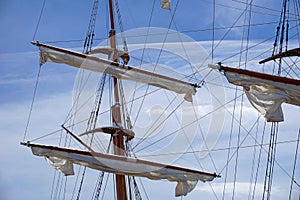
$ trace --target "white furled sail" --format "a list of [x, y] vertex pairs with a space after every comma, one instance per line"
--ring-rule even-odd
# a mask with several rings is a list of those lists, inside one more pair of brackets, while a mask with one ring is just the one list
[[284, 120], [281, 104], [284, 103], [292, 104], [300, 107], [300, 80], [293, 79], [261, 73], [251, 71], [247, 70], [239, 69], [215, 65], [210, 65], [210, 67], [218, 69], [223, 71], [228, 81], [234, 85], [243, 86], [243, 87], [248, 99], [253, 106], [255, 108], [270, 122], [279, 122]]
[[286, 51], [272, 56], [260, 61], [259, 64], [262, 64], [267, 62], [273, 60], [280, 58], [289, 57], [295, 56], [300, 57], [300, 48], [297, 48], [289, 50]]
[[144, 83], [166, 89], [175, 92], [179, 94], [185, 94], [184, 99], [188, 101], [192, 102], [192, 96], [196, 93], [196, 89], [197, 85], [182, 81], [177, 79], [154, 73], [124, 65], [109, 60], [103, 59], [90, 55], [76, 52], [36, 42], [33, 42], [33, 44], [39, 47], [41, 59], [40, 62], [41, 65], [46, 62], [63, 63], [75, 67], [89, 70], [97, 72], [106, 73], [111, 75], [119, 79], [124, 79]]
[[146, 177], [150, 179], [159, 180], [164, 179], [177, 183], [175, 194], [177, 196], [185, 196], [194, 189], [199, 180], [203, 182], [210, 181], [219, 176], [218, 175], [210, 173], [194, 170], [169, 165], [143, 160], [121, 156], [78, 150], [37, 144], [25, 143], [23, 144], [31, 147], [33, 154], [39, 156], [43, 156], [51, 160], [55, 159], [58, 163], [68, 163], [68, 170], [65, 169], [66, 165], [58, 165], [54, 165], [55, 169], [59, 170], [67, 175], [71, 175], [73, 171], [72, 163], [88, 167], [94, 169], [117, 174], [133, 176]]

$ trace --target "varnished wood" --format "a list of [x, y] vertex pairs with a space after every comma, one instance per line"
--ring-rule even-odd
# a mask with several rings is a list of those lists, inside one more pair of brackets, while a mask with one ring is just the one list
[[[120, 100], [119, 96], [118, 79], [114, 77], [113, 82], [114, 80], [114, 93], [115, 105], [112, 114], [112, 121], [117, 125], [121, 125], [122, 121], [121, 119]], [[123, 175], [116, 174], [116, 186], [117, 200], [127, 200], [127, 189], [125, 180], [125, 176]], [[125, 154], [124, 149], [124, 135], [122, 131], [120, 131], [117, 136], [113, 136], [114, 152], [114, 154], [122, 156], [126, 155]], [[109, 34], [110, 38], [110, 47], [115, 50], [116, 48], [115, 29], [114, 21], [113, 0], [109, 0], [109, 4], [110, 20], [111, 29]], [[111, 59], [115, 62], [119, 61], [118, 60], [118, 56], [114, 50], [113, 58]]]

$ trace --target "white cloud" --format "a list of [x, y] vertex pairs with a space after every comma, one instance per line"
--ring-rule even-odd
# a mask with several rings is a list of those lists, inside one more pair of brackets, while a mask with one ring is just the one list
[[[225, 199], [231, 199], [233, 195], [233, 189], [234, 191], [234, 199], [246, 199], [250, 196], [252, 198], [254, 187], [255, 185], [254, 198], [255, 199], [261, 199], [264, 189], [264, 184], [262, 183], [255, 183], [257, 184], [246, 182], [237, 182], [235, 183], [231, 182], [227, 182], [225, 186], [226, 190], [225, 195]], [[212, 193], [212, 187], [217, 196], [221, 198], [223, 196], [224, 184], [225, 183], [212, 183], [210, 187], [208, 184], [199, 186], [199, 184], [196, 188], [196, 190], [207, 193]], [[278, 200], [285, 197], [287, 193], [288, 192], [279, 187], [275, 186], [276, 187], [272, 187], [271, 199], [278, 199]]]
[[[0, 155], [2, 159], [0, 170], [0, 179], [1, 195], [4, 195], [5, 199], [19, 199], [21, 194], [27, 198], [34, 199], [44, 199], [49, 195], [48, 190], [51, 183], [51, 178], [53, 171], [49, 168], [47, 166], [43, 159], [38, 159], [32, 156], [30, 149], [23, 147], [18, 142], [22, 141], [26, 119], [28, 115], [28, 107], [23, 104], [6, 104], [0, 106], [1, 119], [0, 130], [0, 135], [4, 138], [0, 141], [1, 149]], [[35, 129], [30, 129], [30, 132], [40, 131], [41, 126], [50, 125], [49, 120], [45, 117], [41, 119], [43, 123], [30, 124], [39, 128]], [[47, 108], [42, 109], [45, 113], [52, 114]], [[56, 111], [57, 117], [60, 114]], [[28, 101], [26, 105], [30, 105]], [[37, 188], [38, 193], [35, 192]]]

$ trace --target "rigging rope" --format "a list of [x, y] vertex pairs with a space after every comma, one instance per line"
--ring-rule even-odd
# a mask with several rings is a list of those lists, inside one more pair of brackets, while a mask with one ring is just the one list
[[35, 41], [35, 38], [39, 27], [42, 16], [46, 2], [46, 0], [44, 0], [42, 6], [38, 20], [35, 31], [33, 37], [33, 39], [31, 40]]
[[129, 186], [128, 190], [129, 194], [128, 195], [130, 200], [132, 200], [133, 196], [132, 195], [132, 185], [130, 177], [128, 177], [127, 181], [128, 181], [127, 185]]
[[102, 195], [102, 198], [100, 199], [104, 199], [105, 192], [108, 184], [109, 176], [110, 178], [110, 173], [107, 173], [107, 177], [106, 178], [104, 187]]
[[[234, 122], [234, 118], [235, 114], [236, 106], [235, 107], [237, 100], [237, 87], [235, 87], [234, 104], [231, 118], [231, 122], [230, 133], [229, 137], [228, 144], [227, 159], [226, 162], [229, 163], [231, 146], [232, 140], [233, 130]], [[228, 165], [226, 165], [225, 168], [225, 173], [223, 189], [222, 196], [222, 200], [224, 200], [225, 196], [226, 186], [228, 174]]]
[[136, 182], [135, 177], [131, 177], [133, 178], [134, 189], [135, 195], [136, 200], [142, 200], [141, 194], [140, 194], [137, 183]]
[[269, 200], [271, 196], [271, 192], [273, 176], [274, 167], [276, 151], [276, 147], [278, 131], [278, 122], [272, 122], [269, 146], [267, 161], [267, 165], [265, 174], [264, 189], [262, 199], [266, 199]]
[[243, 113], [244, 96], [243, 94], [241, 98], [240, 109], [240, 113], [239, 113], [240, 115], [239, 120], [238, 124], [239, 122], [237, 137], [237, 146], [235, 158], [236, 158], [235, 160], [234, 173], [233, 186], [232, 199], [236, 198], [235, 197], [235, 192], [237, 176], [238, 168], [238, 162], [240, 149], [239, 146], [240, 148], [241, 134], [241, 128]]
[[[247, 10], [250, 10], [247, 12], [245, 12], [244, 23], [245, 25], [248, 20], [247, 26], [243, 29], [242, 40], [240, 51], [242, 52], [244, 48], [244, 41], [246, 37], [246, 51], [244, 52], [245, 54], [244, 68], [246, 68], [246, 64], [248, 60], [248, 53], [250, 34], [250, 28], [252, 12], [252, 6], [253, 0], [251, 0], [247, 5]], [[236, 152], [235, 166], [234, 171], [234, 181], [232, 198], [233, 200], [235, 196], [235, 191], [237, 176], [238, 167], [239, 151], [240, 142], [241, 130], [241, 126], [240, 126], [242, 122], [243, 113], [244, 95], [242, 95], [240, 106], [240, 115], [239, 122], [238, 133], [237, 144], [238, 148]], [[242, 59], [243, 53], [241, 53], [239, 59], [239, 66], [243, 65], [242, 64]], [[246, 15], [249, 14], [249, 16]]]
[[[142, 200], [142, 197], [139, 191], [137, 182], [136, 181], [134, 176], [130, 176], [129, 178], [128, 176], [128, 180], [129, 182], [130, 188], [133, 187], [133, 189], [134, 195], [136, 200]], [[132, 193], [130, 196], [130, 199], [132, 199]], [[131, 190], [130, 191], [131, 193]]]
[[100, 172], [97, 182], [97, 183], [94, 194], [93, 195], [92, 199], [97, 200], [99, 199], [100, 194], [102, 186], [104, 176], [104, 172], [102, 172], [104, 171]]
[[[204, 153], [210, 151], [215, 152], [220, 151], [224, 151], [229, 149], [228, 147], [223, 147], [225, 148], [217, 148], [209, 150], [196, 150], [192, 151], [176, 152], [172, 152], [156, 154], [146, 155], [139, 155], [140, 159], [142, 157], [153, 157], [165, 155], [174, 155], [189, 154], [196, 153], [194, 152], [200, 153]], [[254, 148], [259, 147], [263, 150], [262, 146], [269, 146], [269, 143], [263, 143], [263, 141], [261, 142], [257, 142], [256, 144], [240, 146], [239, 147], [235, 146], [232, 146], [230, 149], [232, 150], [236, 150], [237, 148], [242, 149]], [[285, 144], [296, 143], [299, 141], [297, 140], [288, 140], [286, 141], [281, 141], [276, 143], [277, 145], [280, 144]], [[265, 131], [264, 129], [262, 133], [265, 133]], [[258, 120], [257, 121], [258, 123]]]
[[95, 34], [94, 31], [95, 27], [96, 19], [98, 8], [99, 1], [98, 0], [94, 0], [93, 8], [92, 11], [89, 23], [88, 30], [85, 40], [84, 45], [83, 53], [85, 53], [91, 50], [93, 43]]
[[216, 0], [213, 0], [213, 3], [212, 8], [213, 6], [212, 13], [213, 18], [212, 29], [212, 37], [211, 52], [211, 59], [213, 64], [214, 62], [214, 49], [215, 33], [215, 27], [216, 11]]
[[[96, 18], [98, 7], [98, 0], [94, 0], [93, 8], [92, 11], [89, 23], [88, 30], [85, 40], [83, 48], [83, 53], [85, 53], [91, 50], [93, 43], [95, 33], [94, 32], [96, 20]], [[92, 111], [89, 119], [87, 125], [87, 129], [92, 128], [95, 126], [94, 123], [97, 118], [97, 116], [95, 116], [95, 112]], [[86, 171], [86, 166], [85, 168], [84, 166], [83, 171], [77, 195], [76, 200], [79, 200], [80, 198], [82, 188]], [[82, 78], [79, 85], [82, 86], [82, 80], [83, 82]], [[80, 93], [79, 93], [77, 97], [77, 101], [79, 99]], [[92, 142], [93, 136], [92, 137], [90, 142]], [[81, 71], [78, 73], [83, 73], [83, 71]], [[100, 100], [98, 101], [101, 101], [101, 97]], [[75, 105], [76, 104], [72, 105], [75, 106]]]
[[[176, 132], [180, 131], [185, 128], [193, 124], [193, 123], [197, 123], [200, 120], [206, 117], [214, 112], [218, 111], [218, 110], [223, 108], [227, 109], [226, 108], [225, 106], [233, 101], [234, 101], [234, 99], [227, 102], [223, 103], [222, 102], [220, 106], [200, 117], [195, 119], [195, 120], [187, 124], [176, 130], [165, 136], [160, 139], [161, 140], [165, 139], [165, 138], [169, 137], [175, 133], [178, 133]], [[152, 147], [150, 146], [160, 141], [158, 140], [154, 142], [153, 142], [142, 148], [135, 152], [138, 152], [150, 147]], [[136, 145], [132, 148], [134, 149], [138, 146]], [[214, 98], [216, 98], [218, 100], [214, 95], [213, 94]], [[238, 98], [241, 96], [236, 97]], [[228, 112], [230, 113], [229, 110]]]
[[[282, 10], [280, 15], [280, 19], [277, 28], [275, 39], [273, 46], [273, 50], [272, 55], [273, 57], [276, 53], [275, 52], [277, 48], [279, 48], [278, 52], [279, 54], [283, 52], [284, 40], [285, 37], [286, 39], [286, 49], [287, 51], [288, 40], [288, 36], [289, 22], [287, 16], [287, 8], [289, 0], [284, 0], [283, 3]], [[281, 75], [282, 69], [282, 60], [280, 57], [279, 61], [277, 74], [280, 75]], [[278, 44], [278, 37], [279, 39], [279, 47], [277, 46]]]
[[55, 188], [55, 192], [54, 195], [55, 193], [54, 199], [59, 199], [59, 187], [61, 184], [61, 180], [62, 174], [60, 173], [58, 174], [57, 183]]
[[300, 134], [300, 129], [299, 129], [297, 141], [295, 153], [293, 168], [292, 175], [291, 184], [289, 194], [289, 200], [291, 200], [292, 197], [293, 183], [296, 182], [295, 179], [295, 173], [297, 161], [298, 150], [299, 146]]
[[[223, 42], [227, 36], [234, 27], [243, 16], [245, 15], [246, 11], [248, 11], [248, 10], [250, 6], [251, 5], [246, 5], [246, 8], [242, 9], [243, 12], [240, 14], [234, 22], [224, 34], [217, 44], [214, 47], [214, 49], [212, 49], [212, 53], [221, 43], [222, 42]], [[208, 58], [209, 57], [211, 56], [211, 52], [206, 59], [204, 59], [203, 63], [199, 66], [203, 65], [203, 64]], [[238, 54], [240, 54], [239, 52]]]
[[[149, 31], [150, 29], [148, 28], [147, 31], [145, 39], [144, 46], [143, 45], [141, 56], [139, 65], [141, 66], [142, 65], [144, 61], [145, 51], [146, 47], [145, 49], [148, 39], [149, 34], [150, 36]], [[152, 5], [152, 9], [151, 9], [149, 21], [148, 23], [148, 27], [150, 27], [151, 27], [152, 20], [155, 6], [155, 0], [154, 0]], [[133, 92], [132, 99], [131, 101], [137, 97], [135, 97], [136, 95], [136, 91], [138, 84], [136, 81]], [[129, 111], [129, 113], [132, 113], [133, 104], [131, 104]]]
[[[138, 109], [138, 111], [133, 123], [135, 125], [139, 116], [140, 111], [141, 112], [143, 104], [144, 104], [145, 99], [146, 95], [148, 92], [150, 85], [147, 85], [146, 87], [146, 91], [144, 93], [144, 97], [143, 95], [142, 101]], [[162, 46], [160, 50], [159, 49], [159, 53], [155, 63], [155, 66], [152, 72], [154, 72], [157, 66], [163, 51], [164, 46], [166, 42], [169, 31], [165, 35], [163, 43], [162, 41]], [[168, 30], [169, 30], [173, 22], [175, 14], [177, 10], [177, 8], [179, 4], [179, 0], [178, 0], [176, 4], [174, 12], [171, 16], [171, 19], [168, 26]], [[145, 137], [148, 132], [142, 136], [138, 142], [139, 145], [141, 143], [147, 138]], [[136, 144], [135, 148], [137, 146]], [[182, 105], [182, 102], [181, 103]]]
[[33, 108], [35, 100], [38, 87], [39, 79], [40, 77], [41, 67], [40, 65], [38, 72], [34, 88], [32, 101], [30, 107], [29, 114], [27, 120], [25, 129], [23, 139], [23, 141], [25, 141], [29, 125], [30, 121]]
[[[92, 130], [96, 128], [96, 124], [99, 112], [103, 94], [105, 83], [106, 78], [106, 74], [103, 74], [101, 80], [100, 78], [100, 82], [99, 87], [97, 91], [97, 95], [95, 101], [95, 106], [92, 111], [91, 110], [89, 121], [88, 119], [87, 127], [86, 131]], [[103, 179], [104, 174], [103, 172], [99, 174], [98, 182], [96, 188], [96, 193], [95, 191], [94, 199], [98, 199], [98, 197], [99, 197]], [[86, 168], [85, 166], [84, 168], [84, 172], [83, 172], [79, 188], [78, 193], [77, 200], [79, 200], [80, 195], [83, 182], [85, 176]], [[90, 140], [90, 145], [92, 144], [94, 136], [94, 134], [92, 134], [92, 136]]]
[[[247, 0], [247, 2], [246, 7], [243, 13], [244, 13], [244, 24], [246, 24], [247, 19], [248, 21], [247, 26], [243, 29], [242, 40], [239, 56], [239, 65], [237, 66], [241, 66], [243, 52], [246, 56], [244, 65], [245, 64], [246, 66], [247, 61], [249, 45], [249, 37], [251, 20], [252, 4], [253, 0], [251, 0], [249, 4]], [[243, 103], [244, 95], [242, 95], [240, 110], [240, 117], [238, 122], [239, 124], [238, 128], [237, 143], [237, 148], [235, 152], [235, 160], [234, 175], [233, 180], [232, 199], [236, 198], [235, 197], [235, 192], [237, 176], [238, 165], [239, 149], [239, 148], [242, 143], [240, 143], [241, 131], [242, 116], [243, 110]], [[229, 149], [227, 153], [227, 161], [228, 163], [231, 158], [229, 157], [230, 153], [230, 146], [231, 148], [233, 130], [235, 110], [236, 104], [236, 99], [234, 102], [233, 114], [232, 115], [231, 128], [229, 142]], [[228, 173], [228, 165], [226, 165], [225, 174], [225, 182], [223, 188], [222, 199], [226, 198], [225, 197], [226, 186]], [[246, 46], [246, 50], [244, 50], [244, 46], [245, 32], [248, 34], [246, 34], [247, 42]], [[235, 98], [237, 94], [237, 86], [235, 89]], [[249, 13], [249, 17], [247, 17], [248, 12]], [[246, 32], [246, 28], [247, 28], [247, 32]]]
[[263, 147], [264, 138], [265, 134], [266, 126], [266, 121], [265, 119], [264, 123], [261, 139], [260, 145], [258, 146], [260, 146], [258, 156], [257, 166], [256, 170], [255, 177], [254, 185], [252, 195], [252, 200], [254, 200], [256, 188], [259, 171], [260, 164], [262, 151]]
[[141, 185], [147, 200], [151, 199], [149, 198], [143, 183], [139, 177], [140, 182], [140, 186]]
[[[119, 4], [118, 0], [115, 0], [115, 5], [117, 13], [119, 26], [120, 28], [120, 33], [122, 38], [123, 44], [123, 50], [127, 53], [128, 53], [128, 49], [126, 39], [124, 34], [124, 30], [122, 20], [121, 14], [119, 6]], [[125, 64], [127, 64], [126, 62]]]
[[[92, 199], [97, 200], [99, 199], [100, 193], [102, 188], [103, 180], [105, 174], [102, 170], [102, 173], [101, 171], [98, 177], [97, 184], [98, 185], [96, 185], [94, 194]], [[113, 136], [111, 136], [110, 139], [109, 144], [107, 148], [106, 153], [108, 153], [110, 148], [111, 143], [112, 145], [112, 140]], [[103, 194], [104, 196], [104, 191]]]
[[[183, 33], [195, 33], [208, 31], [212, 32], [210, 31], [216, 30], [214, 31], [220, 30], [224, 30], [238, 28], [242, 28], [246, 25], [236, 25], [232, 26], [225, 26], [212, 28], [194, 29], [181, 30], [180, 32]], [[69, 40], [65, 40], [47, 41], [43, 41], [43, 43], [52, 44], [60, 43], [79, 42], [83, 42], [86, 40], [80, 39], [71, 39]], [[272, 21], [268, 22], [251, 24], [252, 27], [268, 25], [276, 24], [279, 22], [275, 21]], [[94, 38], [94, 41], [102, 41], [108, 38]], [[128, 38], [132, 38], [144, 36], [145, 35], [134, 36], [136, 35], [133, 35], [125, 37]], [[147, 34], [147, 36], [156, 36], [160, 33], [155, 33], [153, 34]], [[172, 32], [168, 34], [178, 34], [176, 33], [172, 33]], [[293, 27], [296, 28], [296, 27], [297, 26]], [[297, 20], [292, 20], [295, 21]]]
[[79, 187], [76, 199], [77, 200], [81, 199], [80, 198], [82, 188], [85, 175], [86, 171], [86, 167], [84, 167], [81, 180], [79, 186]]

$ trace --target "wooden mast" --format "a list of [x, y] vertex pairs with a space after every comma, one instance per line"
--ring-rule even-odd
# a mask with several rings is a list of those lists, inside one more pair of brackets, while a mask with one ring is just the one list
[[[115, 76], [113, 79], [114, 83], [114, 97], [115, 103], [112, 108], [112, 122], [120, 126], [122, 122], [121, 117], [120, 100], [119, 95], [118, 80]], [[110, 23], [110, 30], [109, 34], [110, 40], [110, 46], [114, 51], [113, 55], [112, 60], [116, 62], [118, 61], [118, 57], [116, 53], [116, 47], [115, 28], [114, 19], [113, 4], [113, 0], [109, 0]], [[124, 175], [120, 175], [116, 174], [116, 187], [117, 199], [120, 200], [127, 200], [127, 189]], [[118, 155], [125, 156], [124, 147], [124, 133], [120, 130], [117, 135], [113, 136], [114, 152], [115, 155]]]

